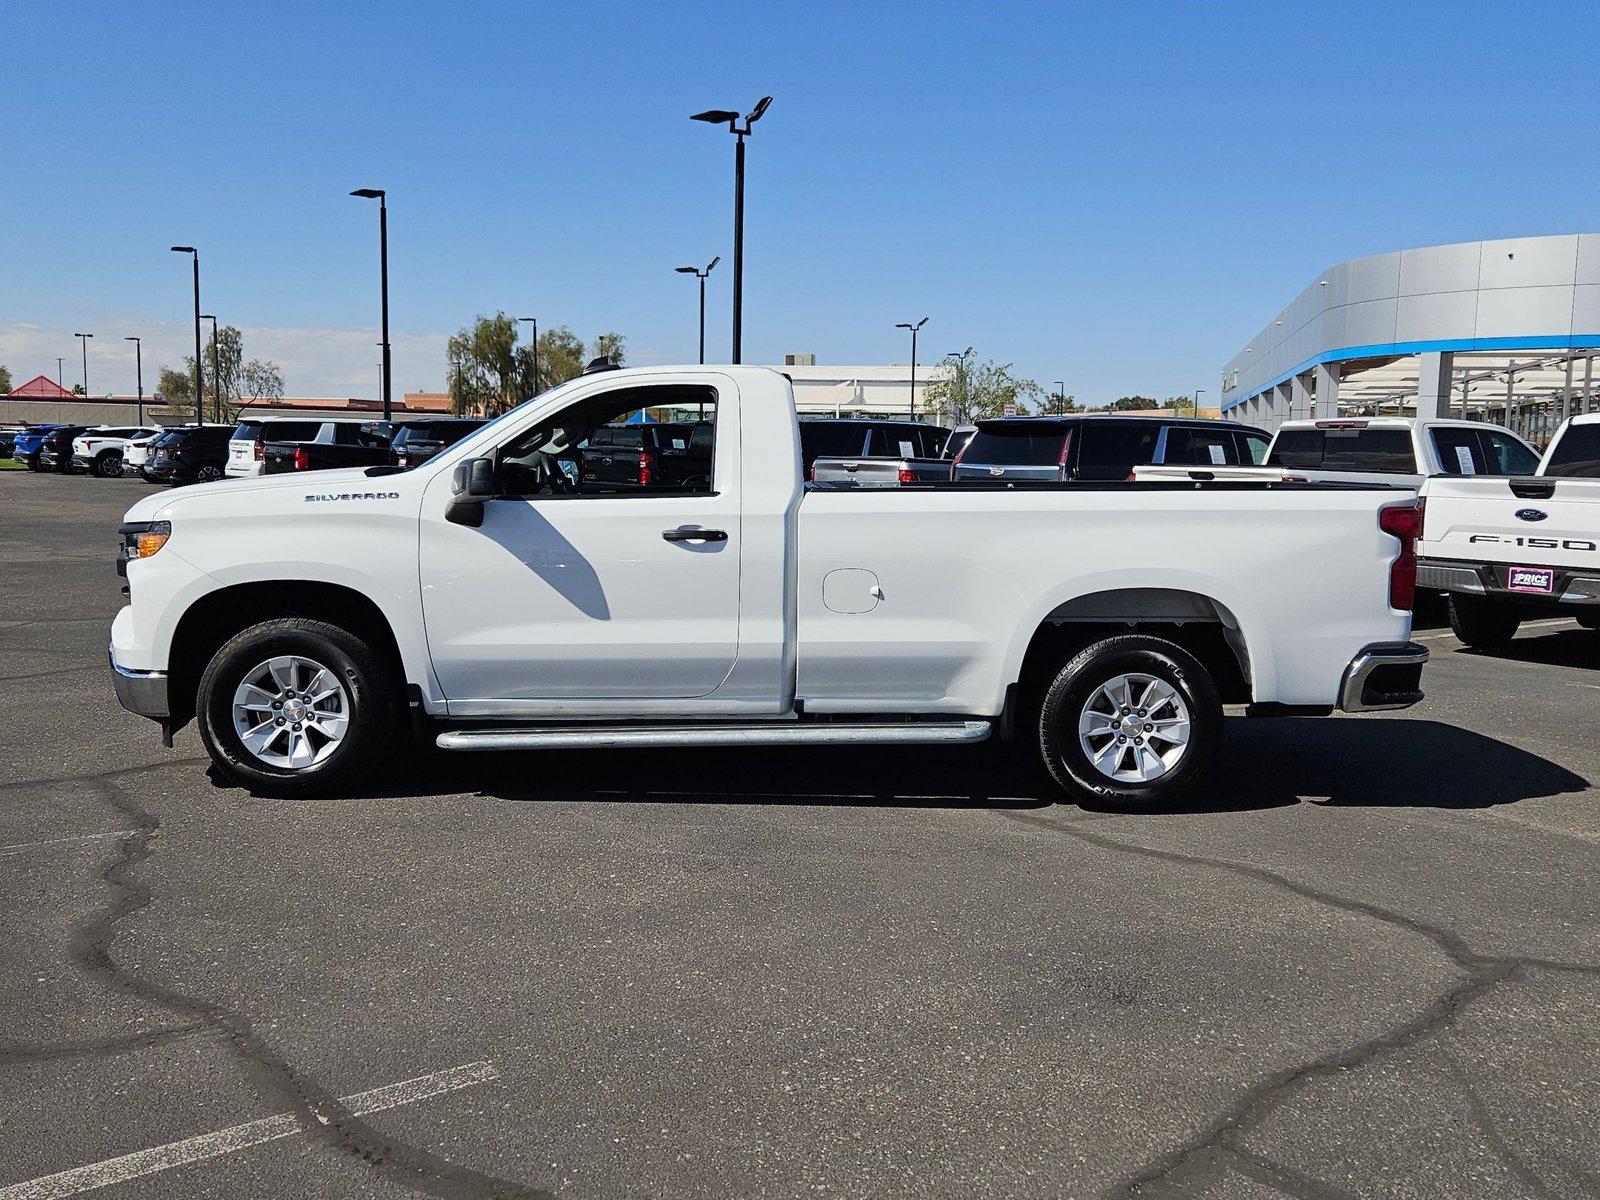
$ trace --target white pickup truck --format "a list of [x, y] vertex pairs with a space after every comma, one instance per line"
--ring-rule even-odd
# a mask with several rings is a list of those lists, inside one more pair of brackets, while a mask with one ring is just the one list
[[[260, 792], [331, 792], [377, 766], [406, 726], [443, 749], [976, 742], [995, 732], [1036, 742], [1053, 776], [1068, 792], [1131, 808], [1163, 801], [1199, 780], [1222, 740], [1222, 704], [1250, 704], [1256, 714], [1401, 708], [1417, 702], [1425, 649], [1410, 641], [1416, 501], [1388, 490], [1271, 484], [926, 484], [881, 490], [805, 485], [792, 391], [782, 374], [755, 367], [684, 367], [592, 372], [528, 402], [409, 471], [378, 467], [228, 481], [145, 498], [127, 512], [119, 560], [131, 597], [112, 625], [110, 665], [122, 705], [173, 729], [192, 718], [220, 771]], [[589, 435], [646, 410], [660, 419], [682, 412], [714, 425], [710, 475], [603, 481], [584, 466]]]
[[1559, 429], [1532, 477], [1491, 479], [1431, 478], [1422, 490], [1426, 514], [1424, 539], [1420, 542], [1419, 582], [1449, 594], [1451, 629], [1464, 644], [1475, 646], [1504, 644], [1514, 636], [1523, 618], [1532, 615], [1570, 615], [1589, 628], [1600, 629], [1600, 413], [1572, 417]]
[[1526, 475], [1534, 469], [1539, 457], [1536, 448], [1502, 426], [1458, 420], [1372, 417], [1287, 421], [1280, 426], [1267, 449], [1263, 466], [1137, 467], [1136, 479], [1246, 480], [1267, 478], [1316, 482], [1362, 482], [1416, 488], [1433, 476]]

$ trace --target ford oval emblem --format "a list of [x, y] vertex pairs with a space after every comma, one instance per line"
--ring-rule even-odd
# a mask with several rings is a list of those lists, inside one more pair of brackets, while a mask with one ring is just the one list
[[1519, 519], [1524, 521], [1535, 522], [1545, 520], [1548, 514], [1545, 511], [1529, 507], [1517, 510], [1514, 515]]

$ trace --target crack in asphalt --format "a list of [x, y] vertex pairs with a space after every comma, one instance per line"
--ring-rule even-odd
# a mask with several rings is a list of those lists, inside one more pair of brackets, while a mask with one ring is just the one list
[[208, 1028], [204, 1023], [198, 1022], [129, 1034], [94, 1039], [38, 1044], [8, 1042], [0, 1043], [0, 1063], [31, 1063], [116, 1055], [188, 1040], [193, 1034]]
[[1459, 1086], [1476, 1123], [1503, 1163], [1518, 1179], [1544, 1200], [1558, 1200], [1546, 1182], [1508, 1141], [1478, 1089], [1449, 1048], [1442, 1046], [1437, 1048], [1446, 1068]]
[[[112, 990], [151, 1003], [187, 1020], [187, 1025], [154, 1036], [174, 1040], [211, 1033], [243, 1064], [245, 1078], [269, 1108], [287, 1108], [298, 1120], [305, 1134], [322, 1145], [359, 1159], [388, 1180], [426, 1194], [454, 1200], [491, 1200], [495, 1198], [546, 1200], [551, 1193], [453, 1163], [425, 1149], [382, 1134], [349, 1111], [333, 1093], [303, 1075], [273, 1049], [242, 1014], [218, 1002], [190, 995], [118, 964], [110, 952], [121, 922], [155, 902], [155, 891], [136, 876], [137, 868], [151, 857], [161, 821], [129, 797], [113, 776], [134, 773], [138, 768], [79, 779], [131, 823], [115, 854], [104, 860], [99, 875], [112, 896], [100, 911], [73, 926], [68, 937], [68, 960], [82, 972]], [[23, 1058], [49, 1057], [47, 1047], [20, 1048]], [[66, 1042], [59, 1057], [94, 1052]], [[126, 1039], [108, 1039], [111, 1051], [127, 1050]]]
[[[1507, 980], [1535, 969], [1600, 976], [1600, 965], [1523, 956], [1482, 955], [1452, 930], [1427, 924], [1381, 906], [1309, 887], [1270, 869], [1208, 856], [1159, 849], [1123, 841], [1082, 827], [1082, 823], [1053, 820], [1027, 812], [994, 810], [1008, 820], [1072, 837], [1107, 850], [1166, 863], [1219, 870], [1279, 888], [1301, 898], [1421, 936], [1435, 946], [1464, 975], [1462, 980], [1426, 1005], [1421, 1012], [1363, 1041], [1268, 1075], [1252, 1085], [1199, 1133], [1106, 1194], [1112, 1200], [1130, 1200], [1137, 1196], [1190, 1196], [1198, 1183], [1212, 1181], [1222, 1168], [1287, 1171], [1244, 1149], [1241, 1144], [1309, 1080], [1349, 1071], [1392, 1051], [1409, 1047], [1451, 1026], [1463, 1010]], [[1307, 1179], [1304, 1185], [1327, 1189], [1327, 1185]], [[1522, 1174], [1510, 1161], [1507, 1169]]]

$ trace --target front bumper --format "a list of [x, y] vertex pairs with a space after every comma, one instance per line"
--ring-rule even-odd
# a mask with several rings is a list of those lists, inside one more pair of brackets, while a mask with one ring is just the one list
[[117, 698], [122, 707], [133, 713], [166, 724], [170, 719], [170, 704], [167, 672], [157, 671], [136, 671], [117, 664], [113, 648], [108, 647], [108, 656]]
[[1430, 657], [1427, 648], [1414, 642], [1395, 644], [1375, 644], [1364, 647], [1347, 667], [1341, 683], [1339, 708], [1346, 712], [1384, 711], [1410, 707], [1424, 698], [1420, 685], [1422, 669]]
[[[1443, 559], [1421, 558], [1418, 564], [1417, 588], [1497, 597], [1509, 600], [1564, 604], [1600, 605], [1600, 573], [1579, 569], [1555, 568], [1555, 587], [1550, 595], [1511, 590], [1507, 585], [1507, 574], [1512, 564]], [[1518, 565], [1536, 566], [1536, 561]]]
[[74, 467], [86, 470], [91, 469], [96, 459], [86, 454], [73, 453], [71, 462]]

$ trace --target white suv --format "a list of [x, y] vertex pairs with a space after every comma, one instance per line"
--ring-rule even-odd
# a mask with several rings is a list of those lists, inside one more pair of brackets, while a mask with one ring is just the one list
[[157, 431], [148, 427], [92, 428], [72, 441], [72, 461], [74, 468], [86, 470], [98, 477], [107, 478], [120, 477], [124, 471], [124, 457], [127, 444], [132, 440], [152, 435]]

